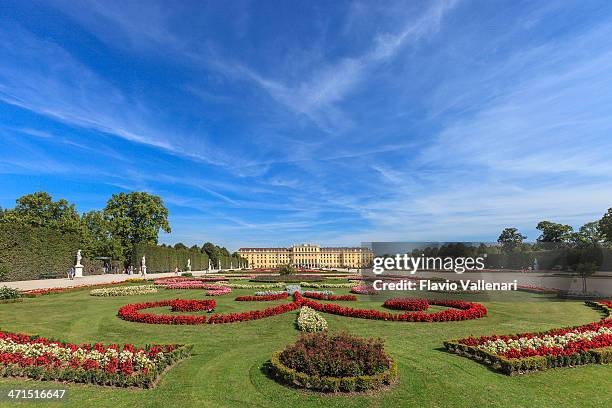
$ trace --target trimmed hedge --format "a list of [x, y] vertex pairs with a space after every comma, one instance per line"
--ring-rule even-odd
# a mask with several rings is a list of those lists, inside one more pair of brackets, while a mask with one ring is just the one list
[[75, 263], [76, 253], [79, 248], [79, 235], [74, 233], [63, 233], [49, 228], [20, 225], [12, 223], [2, 222], [0, 226], [0, 269], [6, 270], [5, 281], [29, 280], [40, 279], [41, 275], [66, 277], [68, 269]]
[[281, 352], [275, 352], [270, 361], [270, 374], [279, 382], [296, 387], [325, 392], [350, 392], [371, 390], [382, 386], [392, 384], [396, 379], [398, 375], [398, 371], [396, 362], [392, 360], [389, 369], [385, 372], [370, 376], [334, 377], [322, 376], [324, 377], [313, 376], [298, 372], [284, 365], [280, 360], [280, 356]]
[[191, 269], [195, 271], [208, 269], [208, 256], [198, 251], [194, 251], [189, 249], [177, 249], [148, 244], [144, 244], [135, 246], [131, 262], [136, 271], [140, 265], [143, 254], [146, 256], [147, 273], [170, 272], [174, 271], [177, 267], [181, 270], [186, 271], [188, 259], [191, 259]]

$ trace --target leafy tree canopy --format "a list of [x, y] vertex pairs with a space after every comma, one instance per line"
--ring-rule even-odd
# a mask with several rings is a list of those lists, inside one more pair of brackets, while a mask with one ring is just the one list
[[45, 192], [36, 192], [21, 197], [16, 200], [16, 205], [14, 209], [3, 210], [0, 214], [0, 220], [7, 222], [11, 222], [38, 227], [47, 227], [60, 230], [66, 232], [78, 232], [80, 229], [80, 218], [75, 206], [64, 199], [53, 201], [52, 196]]
[[511, 228], [505, 228], [500, 235], [496, 241], [501, 244], [504, 250], [509, 251], [513, 251], [521, 247], [523, 242], [527, 237], [519, 232], [517, 228], [509, 227]]
[[537, 239], [538, 242], [546, 242], [563, 243], [570, 242], [572, 238], [573, 226], [560, 224], [548, 221], [542, 221], [538, 223], [536, 228], [541, 231], [541, 235]]
[[118, 239], [124, 249], [130, 254], [135, 244], [145, 243], [152, 244], [157, 244], [158, 237], [160, 230], [169, 233], [171, 229], [168, 220], [168, 211], [160, 197], [144, 192], [116, 193], [111, 197], [103, 211], [104, 219], [108, 222], [112, 236]]

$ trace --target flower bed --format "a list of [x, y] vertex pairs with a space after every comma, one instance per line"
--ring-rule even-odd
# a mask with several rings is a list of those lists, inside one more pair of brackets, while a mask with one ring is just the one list
[[[162, 301], [142, 303], [138, 304], [129, 304], [120, 308], [117, 316], [124, 320], [143, 323], [154, 324], [183, 324], [187, 325], [204, 324], [217, 324], [260, 319], [277, 315], [299, 308], [299, 304], [295, 302], [275, 306], [260, 310], [226, 314], [214, 314], [209, 317], [202, 315], [155, 315], [141, 312], [142, 309], [177, 305], [177, 300], [166, 300]], [[216, 306], [215, 300], [203, 300], [197, 302], [211, 302], [208, 308], [201, 310], [213, 310]]]
[[432, 322], [455, 321], [468, 320], [480, 318], [486, 316], [487, 310], [482, 304], [476, 303], [466, 302], [459, 300], [428, 300], [429, 305], [435, 305], [449, 307], [450, 309], [434, 313], [425, 313], [421, 311], [402, 313], [397, 314], [366, 309], [355, 309], [334, 304], [322, 304], [303, 298], [298, 294], [301, 304], [308, 306], [318, 311], [344, 316], [367, 319], [397, 321], [420, 322]]
[[231, 283], [223, 284], [223, 287], [224, 286], [236, 289], [263, 289], [280, 288], [285, 286], [285, 282], [277, 282], [279, 283], [271, 284], [249, 284], [235, 283]]
[[304, 335], [295, 343], [289, 346], [284, 350], [273, 355], [270, 362], [270, 374], [279, 382], [293, 386], [324, 392], [343, 392], [364, 391], [391, 384], [397, 377], [397, 367], [391, 358], [386, 354], [381, 340], [367, 339], [362, 339], [345, 333], [333, 335], [323, 332]]
[[213, 310], [216, 306], [216, 302], [213, 300], [191, 300], [175, 299], [170, 304], [171, 309], [173, 312], [184, 311], [204, 311], [209, 312]]
[[323, 276], [315, 275], [308, 275], [297, 274], [293, 275], [265, 275], [257, 276], [250, 281], [257, 282], [286, 282], [297, 283], [302, 281], [307, 282], [317, 282], [325, 280]]
[[429, 305], [428, 301], [424, 299], [402, 298], [394, 298], [384, 301], [384, 307], [391, 309], [397, 310], [418, 311], [423, 311], [428, 309]]
[[115, 281], [108, 283], [91, 284], [81, 285], [77, 285], [61, 288], [50, 288], [36, 289], [24, 291], [21, 291], [21, 294], [25, 297], [37, 297], [37, 296], [61, 293], [76, 291], [90, 288], [109, 287], [120, 284], [125, 283], [122, 281]]
[[93, 289], [90, 293], [91, 296], [97, 296], [104, 297], [119, 296], [140, 295], [144, 294], [157, 293], [157, 288], [151, 285], [139, 285], [135, 286], [128, 286], [116, 287]]
[[300, 310], [297, 320], [297, 325], [300, 330], [306, 332], [317, 332], [327, 330], [328, 326], [327, 321], [318, 313], [313, 309], [307, 306], [303, 306]]
[[124, 387], [132, 386], [146, 388], [153, 386], [161, 373], [178, 360], [188, 357], [192, 350], [192, 345], [154, 345], [138, 348], [128, 343], [121, 347], [117, 345], [85, 344], [77, 345], [24, 334], [0, 332], [0, 375], [7, 377], [26, 377], [38, 380], [52, 380]]
[[255, 292], [255, 296], [265, 296], [283, 294], [288, 292], [284, 291], [257, 291], [259, 292]]
[[303, 282], [299, 282], [300, 286], [310, 288], [320, 289], [329, 288], [351, 288], [355, 286], [357, 284], [353, 283], [319, 283]]
[[357, 301], [357, 297], [353, 295], [337, 295], [320, 293], [312, 292], [304, 292], [303, 295], [304, 297], [309, 298], [321, 300], [336, 301]]
[[558, 367], [574, 366], [593, 363], [605, 364], [612, 362], [612, 321], [609, 317], [612, 309], [612, 302], [607, 301], [593, 302], [587, 301], [586, 304], [604, 311], [606, 315], [601, 321], [573, 327], [557, 329], [535, 333], [522, 333], [513, 335], [472, 337], [444, 342], [445, 347], [449, 351], [464, 355], [490, 365], [507, 375], [512, 375]]
[[378, 291], [367, 285], [359, 285], [351, 288], [351, 292], [356, 294], [369, 295], [374, 295], [378, 293]]
[[257, 295], [253, 296], [239, 296], [234, 299], [237, 301], [272, 301], [277, 300], [284, 299], [288, 298], [288, 294], [287, 292], [283, 292], [281, 293], [268, 295], [258, 296]]
[[206, 296], [219, 296], [231, 293], [232, 289], [228, 287], [224, 286], [218, 286], [210, 285], [204, 289], [207, 289], [206, 293]]

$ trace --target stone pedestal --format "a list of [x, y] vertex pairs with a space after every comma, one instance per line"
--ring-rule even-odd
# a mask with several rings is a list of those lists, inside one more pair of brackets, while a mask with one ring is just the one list
[[83, 272], [84, 266], [82, 265], [75, 265], [74, 270], [74, 278], [83, 277]]

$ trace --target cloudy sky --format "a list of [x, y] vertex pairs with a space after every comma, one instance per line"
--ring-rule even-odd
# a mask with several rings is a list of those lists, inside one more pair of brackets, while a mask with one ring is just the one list
[[160, 241], [193, 244], [212, 241], [228, 246], [286, 245], [302, 241], [351, 246], [364, 241], [495, 240], [504, 226], [516, 226], [535, 240], [535, 224], [544, 218], [577, 226], [599, 218], [612, 204], [612, 6], [609, 1], [408, 1], [404, 2], [284, 1], [135, 2], [98, 0], [25, 2], [5, 0], [0, 5], [0, 207], [12, 207], [16, 197], [41, 189], [76, 203], [80, 212], [102, 207], [113, 192], [141, 190], [160, 195], [170, 209], [173, 232]]

